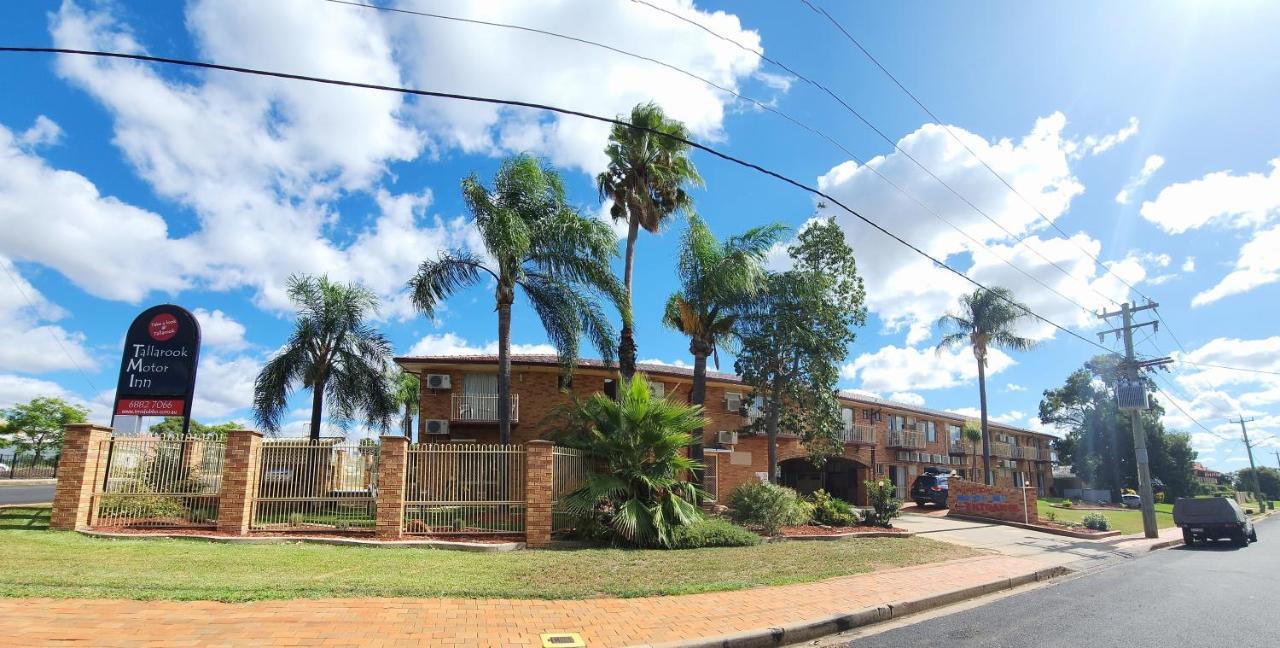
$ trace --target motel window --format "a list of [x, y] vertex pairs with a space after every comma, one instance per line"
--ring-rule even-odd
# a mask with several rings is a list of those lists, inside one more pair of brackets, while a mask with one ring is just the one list
[[902, 416], [890, 415], [888, 422], [888, 429], [891, 431], [901, 431], [905, 428], [906, 422], [906, 418]]
[[927, 421], [923, 423], [927, 443], [932, 443], [936, 442], [936, 423], [932, 421]]
[[649, 389], [652, 397], [660, 399], [665, 397], [665, 385], [660, 382], [651, 382], [649, 385]]
[[948, 429], [951, 445], [954, 447], [960, 447], [963, 441], [962, 434], [962, 426], [955, 424], [949, 424]]
[[842, 408], [841, 413], [844, 430], [848, 431], [852, 429], [854, 422], [854, 411], [850, 408]]

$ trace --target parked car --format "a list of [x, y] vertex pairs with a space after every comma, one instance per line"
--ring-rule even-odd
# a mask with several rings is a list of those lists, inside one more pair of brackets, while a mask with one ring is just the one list
[[928, 503], [944, 508], [948, 507], [948, 474], [927, 472], [915, 478], [911, 488], [911, 498], [921, 507]]
[[1184, 542], [1188, 547], [1207, 540], [1231, 539], [1238, 547], [1247, 547], [1249, 543], [1257, 541], [1256, 531], [1252, 523], [1235, 500], [1222, 497], [1208, 498], [1181, 498], [1176, 501], [1173, 510], [1174, 523], [1182, 529]]
[[1121, 502], [1126, 508], [1137, 509], [1141, 507], [1141, 497], [1136, 494], [1122, 494], [1121, 498]]

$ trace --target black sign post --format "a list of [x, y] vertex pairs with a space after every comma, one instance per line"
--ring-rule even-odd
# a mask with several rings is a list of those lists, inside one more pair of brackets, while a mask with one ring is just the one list
[[182, 437], [187, 437], [200, 345], [200, 331], [198, 322], [190, 312], [176, 305], [164, 304], [147, 309], [137, 316], [129, 328], [126, 337], [113, 409], [112, 426], [116, 416], [183, 416]]

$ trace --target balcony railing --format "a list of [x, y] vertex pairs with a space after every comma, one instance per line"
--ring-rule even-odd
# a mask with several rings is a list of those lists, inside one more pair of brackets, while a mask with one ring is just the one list
[[993, 456], [1008, 458], [1012, 458], [1012, 448], [1009, 443], [992, 442], [990, 454]]
[[842, 440], [846, 443], [873, 445], [877, 442], [874, 427], [869, 425], [858, 424], [854, 424], [850, 426], [846, 426], [842, 432]]
[[888, 432], [887, 446], [899, 448], [922, 449], [925, 447], [925, 439], [923, 433], [904, 430], [902, 431], [894, 431], [892, 430]]
[[[457, 422], [498, 422], [499, 400], [498, 395], [480, 394], [453, 394], [452, 400], [451, 420]], [[512, 393], [510, 397], [511, 421], [518, 422], [519, 404], [518, 394]]]
[[949, 453], [953, 455], [963, 455], [972, 453], [972, 447], [966, 443], [951, 443], [949, 446]]
[[1040, 451], [1038, 448], [1030, 447], [1018, 447], [1014, 448], [1016, 456], [1014, 458], [1034, 461], [1039, 459]]
[[1056, 460], [1053, 449], [1040, 449], [1038, 459], [1041, 461], [1054, 461]]

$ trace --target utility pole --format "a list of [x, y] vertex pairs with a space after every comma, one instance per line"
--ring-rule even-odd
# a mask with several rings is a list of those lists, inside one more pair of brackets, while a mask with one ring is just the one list
[[1273, 451], [1273, 455], [1276, 457], [1277, 463], [1278, 468], [1280, 468], [1280, 451]]
[[1131, 321], [1134, 313], [1157, 308], [1157, 303], [1149, 301], [1146, 305], [1135, 307], [1126, 301], [1118, 312], [1105, 312], [1099, 315], [1100, 320], [1118, 316], [1122, 317], [1122, 327], [1097, 333], [1100, 340], [1111, 332], [1123, 337], [1125, 348], [1125, 359], [1121, 366], [1122, 374], [1130, 384], [1126, 385], [1131, 390], [1135, 384], [1141, 387], [1142, 402], [1135, 403], [1119, 397], [1121, 389], [1118, 384], [1117, 395], [1119, 408], [1130, 412], [1131, 425], [1145, 538], [1157, 538], [1159, 532], [1155, 516], [1154, 501], [1145, 433], [1142, 427], [1140, 412], [1149, 408], [1144, 386], [1140, 383], [1140, 369], [1172, 362], [1168, 357], [1147, 361], [1137, 361], [1134, 355], [1132, 330], [1151, 325], [1154, 331], [1158, 329], [1158, 320], [1135, 324]]
[[1260, 481], [1257, 469], [1255, 465], [1252, 450], [1252, 446], [1248, 437], [1246, 423], [1252, 422], [1256, 419], [1252, 417], [1246, 419], [1241, 415], [1236, 421], [1229, 420], [1229, 422], [1240, 424], [1242, 432], [1243, 441], [1247, 451], [1251, 472], [1253, 478], [1254, 492], [1259, 508], [1259, 512], [1262, 512], [1265, 505], [1262, 492], [1260, 486]]

